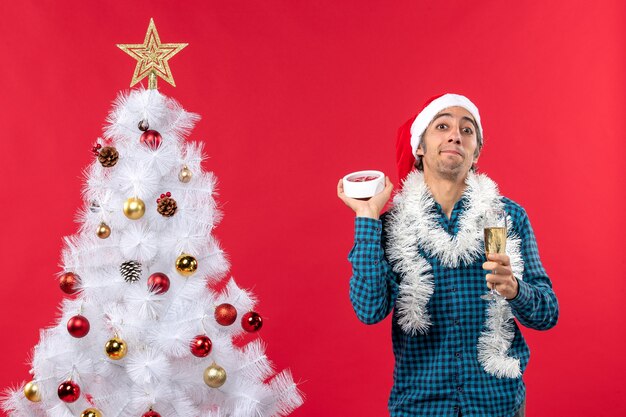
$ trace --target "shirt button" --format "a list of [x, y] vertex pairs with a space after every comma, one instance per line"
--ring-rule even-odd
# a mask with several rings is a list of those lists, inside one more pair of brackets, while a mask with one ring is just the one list
[[456, 292], [456, 287], [452, 287], [451, 290], [451, 292]]
[[460, 321], [459, 319], [455, 319], [454, 322], [454, 323], [456, 326], [460, 325]]
[[463, 388], [460, 386], [458, 386], [457, 389], [458, 392], [463, 392]]
[[377, 260], [375, 260], [374, 263], [376, 265], [378, 265], [379, 261]]
[[461, 353], [460, 352], [456, 352], [455, 355], [458, 359], [459, 358], [461, 357]]

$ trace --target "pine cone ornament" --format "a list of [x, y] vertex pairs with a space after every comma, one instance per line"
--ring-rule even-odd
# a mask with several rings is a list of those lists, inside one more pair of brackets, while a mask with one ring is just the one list
[[128, 261], [123, 263], [120, 267], [120, 272], [125, 281], [131, 283], [136, 282], [140, 279], [141, 275], [141, 264], [136, 261]]
[[98, 155], [98, 159], [101, 164], [105, 167], [113, 167], [117, 162], [119, 158], [119, 154], [117, 150], [113, 147], [106, 146], [101, 149]]
[[167, 192], [166, 194], [161, 194], [160, 198], [156, 200], [158, 204], [157, 210], [160, 214], [166, 217], [172, 217], [176, 212], [177, 208], [177, 204], [175, 200], [171, 197], [171, 193]]

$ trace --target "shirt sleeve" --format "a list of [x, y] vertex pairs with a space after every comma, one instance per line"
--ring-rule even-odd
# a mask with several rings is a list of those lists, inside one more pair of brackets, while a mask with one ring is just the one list
[[375, 324], [384, 319], [392, 311], [398, 292], [397, 276], [393, 271], [385, 257], [384, 250], [383, 225], [381, 220], [361, 217], [355, 217], [355, 234], [354, 245], [347, 258], [352, 264], [353, 274], [350, 281], [350, 300], [358, 318], [365, 324]]
[[527, 215], [523, 212], [518, 231], [522, 242], [521, 247], [524, 264], [523, 280], [518, 280], [519, 288], [517, 296], [509, 301], [513, 313], [520, 323], [527, 327], [538, 330], [546, 330], [556, 326], [559, 314], [559, 308], [557, 299], [550, 280], [541, 262], [534, 233]]

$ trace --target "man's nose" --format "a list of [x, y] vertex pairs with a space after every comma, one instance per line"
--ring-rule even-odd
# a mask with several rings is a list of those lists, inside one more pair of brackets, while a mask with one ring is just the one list
[[454, 128], [450, 130], [450, 135], [448, 139], [448, 142], [451, 143], [455, 143], [460, 144], [461, 142], [461, 137], [460, 128]]

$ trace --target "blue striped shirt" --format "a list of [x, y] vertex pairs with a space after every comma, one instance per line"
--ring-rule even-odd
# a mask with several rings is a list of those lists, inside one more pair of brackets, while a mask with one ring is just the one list
[[[418, 416], [462, 416], [509, 417], [514, 415], [525, 399], [525, 387], [522, 378], [497, 378], [485, 372], [477, 360], [477, 340], [485, 324], [487, 303], [479, 297], [488, 291], [482, 266], [486, 259], [480, 258], [471, 264], [455, 268], [444, 267], [437, 259], [420, 253], [432, 266], [435, 288], [427, 307], [433, 323], [427, 334], [412, 336], [401, 330], [395, 312], [392, 319], [392, 340], [395, 359], [394, 382], [388, 404], [391, 417]], [[392, 269], [385, 255], [385, 224], [387, 215], [383, 214], [380, 220], [358, 217], [355, 221], [355, 243], [348, 257], [353, 269], [353, 275], [350, 281], [350, 298], [358, 319], [367, 324], [375, 324], [384, 319], [394, 308], [401, 278]], [[541, 263], [534, 234], [525, 210], [510, 199], [502, 197], [506, 211], [513, 221], [511, 226], [521, 239], [521, 250], [524, 263], [523, 281], [519, 279], [519, 291], [517, 296], [509, 302], [516, 320], [514, 339], [508, 354], [519, 359], [522, 371], [526, 368], [529, 358], [529, 350], [516, 322], [533, 329], [544, 330], [554, 327], [558, 318], [558, 304], [549, 278]], [[441, 226], [454, 236], [458, 231], [460, 215], [464, 212], [467, 200], [464, 196], [455, 206], [449, 219], [443, 212], [439, 204], [435, 204]]]

